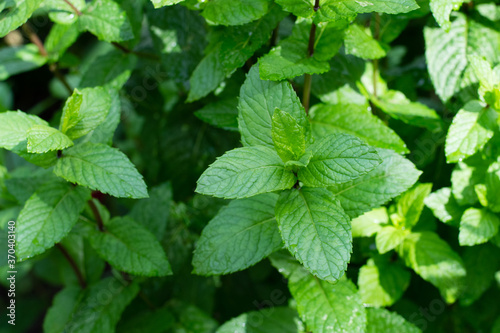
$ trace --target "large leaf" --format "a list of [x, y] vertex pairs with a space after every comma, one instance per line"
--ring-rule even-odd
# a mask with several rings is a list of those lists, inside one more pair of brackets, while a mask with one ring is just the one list
[[462, 260], [450, 247], [446, 242], [439, 238], [437, 234], [427, 231], [412, 233], [406, 237], [403, 243], [398, 249], [399, 255], [405, 260], [406, 265], [410, 267], [425, 280], [431, 283], [438, 288], [446, 302], [451, 303], [455, 301], [462, 291], [464, 280], [466, 273]]
[[143, 198], [148, 197], [146, 186], [141, 175], [137, 171], [126, 155], [116, 149], [103, 144], [96, 144], [88, 142], [68, 149], [58, 161], [54, 169], [54, 174], [71, 182], [86, 186], [92, 189], [118, 197], [139, 198]]
[[24, 23], [25, 23], [35, 10], [39, 7], [43, 0], [8, 0], [1, 5], [0, 6], [0, 38], [5, 36], [11, 31], [17, 28]]
[[214, 0], [207, 3], [201, 15], [204, 16], [210, 24], [219, 25], [241, 25], [250, 22], [259, 18], [266, 14], [269, 6], [269, 0]]
[[280, 109], [289, 113], [296, 119], [301, 126], [308, 127], [308, 121], [300, 101], [289, 82], [274, 82], [261, 80], [259, 76], [259, 70], [258, 66], [253, 66], [247, 76], [247, 78], [241, 88], [238, 108], [239, 112], [238, 122], [243, 145], [247, 146], [258, 145], [265, 145], [270, 147], [274, 147], [272, 137], [272, 116], [276, 108]]
[[360, 296], [353, 283], [345, 278], [343, 278], [334, 284], [318, 279], [310, 274], [299, 264], [282, 255], [274, 255], [270, 258], [273, 264], [288, 280], [289, 289], [297, 304], [297, 310], [310, 331], [317, 333], [332, 333], [339, 332], [360, 333], [365, 331], [366, 323], [366, 313]]
[[299, 190], [283, 191], [276, 205], [276, 217], [281, 234], [286, 246], [295, 257], [314, 275], [324, 280], [333, 282], [338, 280], [346, 271], [352, 249], [352, 238], [349, 218], [344, 212], [338, 201], [325, 189], [317, 188], [303, 188]]
[[220, 157], [202, 174], [197, 183], [196, 191], [199, 193], [225, 198], [244, 198], [263, 193], [287, 189], [291, 188], [296, 182], [296, 176], [290, 171], [286, 170], [284, 164], [275, 151], [269, 148], [261, 146], [254, 147], [245, 147], [232, 150]]
[[454, 118], [447, 135], [445, 147], [446, 156], [448, 162], [457, 162], [472, 155], [481, 150], [488, 141], [493, 137], [495, 129], [498, 128], [496, 111], [478, 101], [470, 101], [460, 110]]
[[382, 163], [369, 173], [359, 178], [344, 184], [336, 185], [329, 188], [335, 195], [348, 215], [353, 218], [376, 207], [381, 206], [408, 189], [416, 182], [422, 172], [416, 169], [414, 165], [408, 160], [397, 154], [391, 150], [377, 149], [377, 153], [382, 160]]
[[61, 150], [68, 147], [72, 146], [73, 144], [72, 140], [70, 139], [64, 134], [58, 130], [52, 127], [43, 125], [34, 125], [28, 130], [27, 135], [27, 149], [29, 153], [44, 153], [53, 150]]
[[284, 333], [297, 333], [298, 329], [296, 319], [297, 314], [296, 311], [286, 307], [274, 307], [245, 313], [223, 324], [215, 333], [273, 333], [277, 332]]
[[464, 213], [460, 221], [459, 243], [463, 246], [471, 246], [487, 242], [491, 238], [497, 234], [500, 224], [500, 218], [486, 209], [469, 208]]
[[66, 236], [77, 221], [81, 212], [90, 196], [89, 191], [81, 187], [75, 187], [63, 181], [54, 181], [41, 186], [27, 201], [19, 216], [17, 223], [17, 249], [16, 254], [20, 260], [26, 259], [38, 254], [42, 253]]
[[35, 115], [30, 115], [20, 111], [8, 111], [0, 114], [0, 147], [11, 150], [19, 144], [27, 139], [27, 133], [30, 128], [36, 125], [43, 125], [48, 126], [48, 123]]
[[47, 58], [41, 55], [38, 48], [33, 44], [11, 47], [4, 47], [0, 49], [0, 79], [1, 81], [5, 80], [11, 76], [21, 73], [30, 71], [42, 66], [47, 62]]
[[274, 208], [279, 195], [269, 193], [245, 199], [233, 200], [228, 206], [223, 208], [208, 224], [204, 229], [197, 243], [193, 259], [194, 273], [204, 275], [214, 275], [230, 273], [248, 268], [282, 247], [282, 241], [275, 218]]
[[381, 148], [392, 149], [399, 153], [405, 153], [409, 152], [405, 144], [397, 134], [369, 111], [366, 106], [355, 104], [338, 104], [334, 105], [326, 104], [317, 104], [310, 110], [310, 114], [313, 134], [316, 138], [320, 138], [329, 134], [340, 133], [350, 134], [358, 137], [370, 145]]
[[102, 258], [118, 269], [135, 275], [148, 276], [164, 276], [172, 273], [167, 257], [160, 243], [152, 233], [131, 219], [126, 218], [114, 218], [104, 223], [105, 231], [95, 231], [91, 234], [90, 241], [91, 245]]

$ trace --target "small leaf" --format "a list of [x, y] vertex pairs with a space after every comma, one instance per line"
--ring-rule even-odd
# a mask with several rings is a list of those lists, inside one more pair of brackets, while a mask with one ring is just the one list
[[61, 24], [55, 23], [52, 27], [45, 41], [45, 47], [49, 55], [49, 57], [52, 61], [56, 61], [60, 59], [68, 48], [75, 42], [81, 33], [79, 27], [77, 23], [71, 24]]
[[201, 15], [206, 18], [207, 22], [214, 25], [241, 25], [255, 20], [265, 15], [267, 12], [269, 4], [269, 0], [212, 0], [207, 3]]
[[381, 207], [372, 210], [361, 215], [355, 218], [351, 221], [352, 231], [353, 237], [371, 237], [383, 228], [382, 224], [389, 224], [389, 217], [387, 213], [387, 209], [385, 207]]
[[396, 248], [404, 239], [408, 232], [407, 230], [398, 229], [393, 226], [385, 226], [379, 231], [378, 231], [375, 239], [378, 252], [382, 254], [386, 253]]
[[395, 312], [392, 312], [385, 309], [379, 308], [367, 308], [367, 328], [366, 333], [377, 333], [381, 332], [388, 333], [421, 333], [421, 330], [419, 329], [411, 323], [407, 321], [401, 316]]
[[203, 121], [217, 127], [233, 131], [238, 131], [238, 124], [237, 120], [238, 114], [238, 110], [237, 108], [238, 102], [237, 98], [232, 98], [230, 99], [222, 100], [205, 106], [201, 109], [195, 112], [196, 116]]
[[216, 160], [201, 176], [198, 181], [196, 191], [202, 194], [211, 195], [224, 198], [244, 198], [263, 193], [287, 189], [291, 188], [296, 182], [296, 178], [292, 172], [285, 169], [284, 164], [274, 150], [261, 146], [238, 148], [227, 152]]
[[271, 333], [275, 332], [284, 333], [298, 333], [297, 314], [295, 310], [285, 307], [273, 307], [271, 308], [265, 308], [259, 311], [248, 312], [230, 320], [222, 325], [215, 333], [248, 333], [252, 332], [259, 333]]
[[460, 222], [459, 243], [463, 246], [471, 246], [487, 242], [491, 238], [497, 234], [500, 224], [500, 218], [486, 209], [469, 208], [463, 214]]
[[451, 26], [450, 19], [450, 15], [453, 10], [458, 10], [464, 1], [465, 0], [430, 0], [430, 8], [434, 17], [441, 27], [447, 31], [449, 30]]
[[27, 72], [42, 66], [47, 62], [47, 57], [41, 55], [38, 48], [33, 44], [11, 47], [4, 47], [0, 49], [0, 81], [3, 81], [12, 76], [21, 73]]
[[27, 149], [29, 153], [44, 153], [53, 150], [61, 150], [73, 146], [73, 141], [64, 134], [58, 130], [52, 127], [43, 125], [35, 125], [29, 129], [27, 133]]
[[95, 144], [90, 142], [76, 146], [65, 151], [63, 157], [58, 160], [54, 170], [54, 174], [71, 182], [86, 186], [92, 189], [118, 197], [139, 198], [143, 198], [148, 197], [146, 185], [134, 166], [127, 157], [123, 153], [116, 149], [103, 144]]
[[178, 3], [185, 1], [183, 0], [151, 0], [155, 8], [159, 8], [165, 6], [169, 6], [174, 5]]
[[272, 136], [275, 148], [278, 154], [285, 163], [290, 160], [297, 161], [304, 155], [306, 147], [305, 129], [298, 124], [297, 120], [292, 117], [289, 113], [276, 109], [272, 117]]
[[460, 219], [463, 213], [464, 209], [459, 206], [451, 192], [451, 188], [443, 188], [439, 190], [430, 194], [424, 201], [425, 205], [431, 209], [436, 217], [443, 222], [448, 224], [453, 225], [458, 227]]
[[457, 164], [454, 169], [451, 176], [452, 190], [453, 195], [459, 205], [472, 205], [479, 201], [474, 188], [476, 184], [483, 182], [488, 168], [488, 163], [479, 156], [475, 156]]
[[86, 87], [96, 87], [100, 86], [120, 90], [128, 80], [137, 62], [137, 57], [133, 54], [127, 53], [117, 50], [111, 50], [111, 51], [96, 58], [89, 66], [86, 72], [84, 72], [81, 80], [79, 86], [83, 88]]
[[430, 193], [432, 189], [432, 183], [427, 183], [425, 184], [418, 184], [404, 193], [398, 198], [395, 213], [390, 216], [394, 224], [404, 229], [410, 229], [416, 225], [419, 220], [421, 214], [424, 207], [424, 200]]
[[0, 113], [0, 147], [10, 150], [14, 149], [19, 144], [26, 140], [27, 140], [27, 132], [32, 126], [39, 125], [48, 126], [48, 123], [37, 116], [33, 115], [30, 115], [20, 111], [8, 111], [6, 112]]
[[379, 42], [366, 32], [367, 31], [357, 24], [351, 24], [345, 33], [345, 42], [346, 53], [354, 55], [364, 59], [377, 59], [382, 58], [386, 56], [386, 51], [382, 47]]

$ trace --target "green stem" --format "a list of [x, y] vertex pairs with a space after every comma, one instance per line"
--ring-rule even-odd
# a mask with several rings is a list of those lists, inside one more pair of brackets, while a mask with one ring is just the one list
[[[304, 85], [302, 102], [307, 116], [309, 113], [310, 99], [312, 83], [312, 78], [310, 74], [304, 74]], [[316, 31], [317, 27], [315, 23], [312, 23], [309, 36], [308, 45], [308, 57], [312, 57], [314, 55], [315, 41]], [[319, 9], [319, 0], [315, 0], [314, 10], [316, 13]]]

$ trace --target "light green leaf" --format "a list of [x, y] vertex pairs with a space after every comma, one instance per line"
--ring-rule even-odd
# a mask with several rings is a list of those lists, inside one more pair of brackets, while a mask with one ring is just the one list
[[212, 0], [207, 3], [201, 15], [206, 18], [207, 22], [214, 25], [240, 25], [248, 23], [257, 19], [263, 16], [267, 13], [270, 0]]
[[478, 78], [480, 86], [479, 93], [480, 91], [480, 97], [484, 95], [488, 92], [493, 91], [500, 81], [496, 74], [493, 70], [489, 62], [483, 57], [476, 55], [471, 55], [468, 59], [476, 77]]
[[116, 89], [121, 89], [123, 85], [127, 82], [137, 62], [137, 57], [133, 54], [128, 53], [128, 54], [118, 50], [111, 50], [111, 51], [96, 58], [89, 66], [86, 72], [83, 73], [82, 78], [78, 87], [95, 87], [99, 86]]
[[238, 111], [237, 107], [238, 103], [238, 98], [232, 98], [214, 102], [216, 103], [209, 104], [194, 113], [199, 119], [212, 125], [218, 127], [228, 130], [234, 131], [238, 131], [238, 124], [237, 119], [238, 115]]
[[245, 81], [241, 88], [238, 107], [239, 111], [239, 115], [238, 119], [242, 142], [244, 146], [264, 145], [269, 147], [274, 148], [272, 137], [272, 116], [276, 108], [284, 110], [292, 115], [298, 122], [302, 126], [307, 128], [308, 122], [304, 109], [300, 101], [290, 83], [286, 82], [274, 82], [261, 80], [259, 76], [259, 70], [258, 66], [254, 66], [249, 72]]
[[410, 267], [425, 280], [431, 283], [439, 289], [443, 298], [449, 303], [453, 303], [462, 292], [463, 284], [466, 273], [462, 260], [450, 247], [446, 242], [439, 238], [438, 234], [428, 231], [412, 233], [406, 237], [402, 245], [398, 249], [399, 255], [404, 259], [407, 266]]
[[73, 146], [73, 141], [64, 134], [58, 130], [52, 127], [44, 125], [34, 125], [28, 130], [27, 135], [27, 149], [29, 153], [44, 153], [53, 150], [61, 150]]
[[346, 52], [347, 54], [351, 54], [361, 58], [368, 59], [377, 59], [382, 58], [386, 56], [386, 51], [382, 47], [378, 41], [368, 34], [366, 29], [357, 24], [351, 24], [345, 33], [345, 40], [344, 40]]
[[294, 118], [288, 113], [278, 109], [276, 109], [272, 117], [272, 137], [276, 151], [283, 161], [286, 162], [290, 160], [297, 161], [304, 155], [306, 147], [306, 142], [305, 133], [306, 129], [300, 126], [295, 118]]
[[463, 213], [464, 209], [459, 206], [456, 200], [452, 194], [450, 188], [446, 187], [439, 190], [430, 194], [424, 201], [425, 205], [431, 209], [436, 217], [443, 222], [458, 227], [460, 219]]
[[324, 280], [334, 282], [342, 277], [347, 267], [352, 249], [352, 238], [349, 218], [344, 212], [340, 204], [326, 189], [316, 188], [303, 188], [299, 190], [290, 190], [282, 192], [276, 206], [276, 217], [281, 234], [286, 246], [295, 257], [314, 275]]
[[373, 259], [368, 260], [367, 264], [361, 267], [358, 279], [359, 293], [364, 304], [368, 306], [381, 307], [391, 306], [399, 300], [409, 285], [411, 276], [410, 272], [405, 269], [398, 264], [389, 262], [382, 257], [376, 257]]
[[289, 289], [297, 304], [297, 309], [300, 316], [307, 326], [309, 330], [315, 333], [333, 333], [338, 332], [361, 333], [365, 331], [366, 323], [366, 313], [360, 297], [353, 283], [345, 278], [343, 278], [334, 284], [318, 279], [310, 274], [299, 264], [290, 260], [282, 255], [274, 255], [270, 258], [272, 263], [288, 280]]
[[58, 161], [54, 169], [54, 173], [70, 182], [79, 184], [101, 192], [109, 194], [116, 197], [139, 198], [143, 198], [148, 197], [146, 185], [142, 177], [137, 171], [126, 155], [116, 149], [103, 144], [96, 144], [88, 142], [66, 150], [63, 155]]
[[407, 321], [401, 316], [394, 312], [389, 311], [385, 309], [377, 308], [367, 308], [367, 328], [366, 333], [377, 333], [381, 332], [388, 333], [419, 333], [422, 331], [411, 323]]
[[282, 248], [282, 241], [274, 214], [274, 208], [279, 195], [267, 193], [250, 198], [232, 201], [228, 206], [222, 208], [219, 212], [208, 224], [204, 229], [197, 243], [192, 263], [194, 267], [194, 273], [202, 275], [212, 275], [227, 274], [248, 268], [274, 252]]
[[367, 212], [362, 215], [357, 217], [351, 221], [352, 231], [353, 237], [370, 237], [377, 233], [384, 226], [380, 225], [389, 223], [389, 217], [387, 213], [387, 209], [384, 207], [380, 207]]
[[90, 197], [89, 191], [81, 187], [75, 187], [63, 181], [52, 181], [41, 186], [27, 201], [19, 216], [17, 223], [17, 248], [16, 254], [19, 260], [23, 260], [38, 254], [42, 253], [66, 236], [77, 221], [80, 213], [83, 209], [86, 202]]
[[82, 30], [87, 30], [96, 36], [101, 40], [108, 42], [118, 42], [128, 40], [134, 38], [133, 31], [126, 13], [119, 5], [119, 4], [111, 0], [93, 0], [82, 13], [79, 20], [80, 26]]
[[498, 194], [498, 190], [500, 187], [500, 162], [494, 162], [489, 166], [484, 180], [484, 184], [475, 185], [476, 195], [478, 191], [478, 186], [482, 186], [483, 201], [482, 204], [486, 207], [493, 212], [498, 213], [500, 212], [500, 197]]
[[155, 8], [159, 8], [165, 6], [169, 6], [174, 5], [178, 3], [185, 1], [183, 0], [151, 0]]
[[313, 135], [318, 139], [330, 134], [339, 133], [344, 133], [356, 136], [370, 145], [381, 148], [392, 149], [399, 153], [405, 153], [409, 152], [405, 144], [397, 134], [369, 111], [366, 106], [355, 104], [339, 104], [335, 105], [325, 104], [316, 104], [309, 112], [311, 120]]
[[378, 231], [375, 239], [378, 252], [382, 254], [386, 253], [396, 248], [403, 241], [405, 237], [409, 232], [408, 230], [399, 229], [392, 226], [385, 226], [379, 231]]
[[454, 169], [451, 176], [452, 189], [452, 193], [459, 205], [471, 205], [476, 203], [478, 199], [474, 189], [475, 185], [483, 182], [488, 168], [488, 162], [484, 160], [479, 156], [477, 155], [457, 164]]
[[495, 129], [498, 128], [496, 112], [491, 108], [484, 105], [478, 101], [470, 101], [462, 108], [454, 118], [447, 135], [445, 147], [446, 156], [449, 163], [456, 162], [468, 157], [481, 150], [488, 141], [493, 137]]
[[297, 315], [296, 311], [286, 307], [273, 307], [271, 308], [265, 308], [259, 311], [254, 311], [243, 314], [223, 324], [216, 332], [217, 333], [288, 333], [297, 333], [299, 328], [297, 326]]
[[72, 139], [76, 139], [85, 135], [98, 127], [105, 119], [111, 107], [112, 101], [110, 93], [103, 87], [97, 87], [95, 88], [85, 88], [80, 91], [76, 89], [67, 101], [63, 109], [60, 128], [62, 132]]
[[333, 186], [329, 188], [335, 195], [348, 215], [352, 218], [356, 217], [373, 208], [381, 206], [408, 189], [416, 182], [422, 172], [416, 169], [414, 165], [408, 160], [391, 150], [377, 149], [377, 153], [382, 160], [382, 163], [366, 175], [347, 183]]
[[[75, 11], [67, 2], [58, 0], [44, 0], [42, 7], [49, 13], [49, 18], [57, 24], [70, 25], [74, 23], [78, 20], [78, 16]], [[81, 12], [86, 6], [86, 0], [70, 0], [71, 4], [78, 10]]]
[[421, 214], [424, 207], [424, 200], [430, 193], [432, 189], [432, 183], [427, 183], [425, 184], [418, 184], [404, 193], [398, 198], [395, 213], [391, 215], [391, 219], [395, 225], [403, 229], [410, 229], [416, 225], [419, 220]]
[[20, 111], [8, 111], [6, 112], [0, 113], [0, 147], [11, 150], [19, 144], [26, 140], [27, 140], [27, 133], [30, 128], [35, 125], [43, 125], [48, 126], [48, 123], [37, 116], [33, 115], [30, 115]]
[[284, 164], [274, 150], [261, 146], [249, 147], [238, 148], [227, 152], [216, 160], [201, 176], [198, 181], [196, 191], [202, 194], [211, 195], [224, 198], [241, 198], [250, 197], [258, 194], [291, 188], [296, 182], [296, 178], [292, 172], [285, 169]]
[[314, 144], [309, 148], [313, 155], [306, 168], [298, 170], [298, 178], [305, 186], [318, 187], [325, 187], [348, 182], [361, 177], [380, 165], [381, 160], [374, 148], [367, 145], [359, 139], [349, 134], [334, 134], [325, 137]]
[[54, 333], [72, 332], [87, 333], [97, 332], [104, 333], [115, 333], [115, 327], [128, 304], [133, 300], [139, 291], [139, 285], [133, 282], [125, 286], [121, 281], [111, 277], [104, 279], [84, 290], [76, 287], [67, 287], [57, 294], [51, 307], [48, 311], [43, 323], [44, 331]]
[[49, 55], [49, 58], [53, 61], [57, 61], [65, 52], [77, 39], [80, 34], [79, 27], [77, 23], [73, 24], [61, 24], [56, 23], [52, 27], [45, 41], [45, 47]]
[[34, 11], [39, 7], [43, 0], [8, 0], [0, 5], [0, 11], [3, 13], [0, 17], [0, 38], [5, 36], [11, 31], [17, 28], [27, 21], [31, 16]]
[[450, 19], [450, 15], [453, 10], [458, 10], [462, 4], [466, 0], [430, 0], [430, 8], [434, 17], [441, 27], [447, 31], [449, 30], [451, 26]]
[[5, 80], [11, 76], [32, 70], [42, 66], [47, 62], [47, 58], [41, 55], [38, 48], [33, 44], [32, 44], [13, 47], [4, 47], [0, 49], [0, 81]]
[[460, 222], [459, 243], [463, 246], [471, 246], [487, 242], [491, 238], [497, 234], [500, 226], [500, 218], [486, 209], [469, 208], [463, 214]]
[[104, 223], [105, 231], [103, 232], [95, 230], [89, 238], [91, 245], [102, 258], [118, 269], [135, 275], [146, 276], [164, 276], [172, 274], [171, 268], [165, 253], [160, 243], [152, 233], [131, 219], [126, 217], [116, 217]]

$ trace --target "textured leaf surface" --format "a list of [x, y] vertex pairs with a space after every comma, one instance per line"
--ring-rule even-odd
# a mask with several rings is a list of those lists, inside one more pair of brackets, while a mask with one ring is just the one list
[[407, 153], [408, 151], [405, 144], [397, 134], [369, 111], [365, 106], [354, 104], [339, 104], [335, 105], [325, 104], [319, 104], [310, 109], [311, 122], [313, 134], [316, 138], [320, 138], [330, 134], [339, 133], [344, 133], [356, 136], [370, 145], [381, 148], [392, 149], [399, 153]]
[[324, 187], [347, 182], [360, 177], [368, 173], [379, 165], [381, 161], [375, 149], [367, 145], [359, 139], [349, 134], [334, 134], [325, 137], [312, 145], [309, 149], [313, 155], [306, 168], [300, 169], [298, 173], [299, 180], [307, 186], [316, 187]]
[[403, 332], [408, 333], [419, 333], [422, 331], [411, 323], [405, 320], [403, 317], [396, 313], [385, 309], [377, 308], [367, 308], [367, 328], [366, 333], [377, 333], [381, 332], [388, 333], [399, 333]]
[[277, 332], [284, 333], [297, 333], [298, 329], [296, 321], [297, 314], [296, 311], [286, 307], [275, 307], [267, 309], [263, 309], [260, 311], [256, 311], [245, 313], [223, 324], [215, 333], [273, 333]]
[[250, 71], [245, 82], [241, 87], [239, 103], [238, 107], [239, 113], [238, 121], [243, 145], [247, 146], [262, 145], [274, 147], [272, 136], [272, 116], [276, 108], [283, 110], [291, 114], [298, 122], [301, 126], [308, 127], [308, 122], [304, 109], [300, 101], [292, 87], [288, 82], [274, 82], [261, 80], [259, 76], [259, 70], [258, 66], [254, 66]]
[[241, 25], [250, 22], [259, 18], [266, 14], [269, 6], [269, 0], [215, 0], [208, 2], [201, 15], [204, 16], [210, 24], [219, 25]]
[[54, 174], [71, 182], [86, 186], [92, 189], [118, 197], [137, 198], [143, 198], [148, 197], [146, 186], [141, 175], [137, 171], [126, 155], [116, 149], [103, 144], [86, 143], [81, 145], [76, 146], [65, 151], [63, 157], [59, 159], [54, 169]]
[[101, 40], [109, 42], [118, 42], [128, 40], [134, 37], [131, 25], [125, 11], [115, 2], [111, 0], [93, 0], [83, 12], [79, 20], [81, 28], [89, 31]]
[[390, 150], [381, 149], [377, 149], [377, 153], [382, 160], [381, 164], [364, 176], [347, 183], [333, 186], [329, 188], [335, 195], [348, 215], [353, 218], [376, 207], [381, 206], [408, 189], [416, 182], [421, 173], [410, 161]]
[[89, 191], [81, 187], [75, 187], [63, 181], [54, 181], [41, 186], [27, 201], [19, 216], [17, 223], [17, 249], [16, 254], [20, 260], [26, 259], [38, 254], [42, 253], [66, 236], [77, 221], [80, 213], [83, 209], [86, 202], [90, 195]]
[[90, 238], [91, 245], [102, 258], [118, 269], [135, 275], [148, 276], [164, 276], [172, 273], [167, 257], [161, 245], [152, 233], [131, 219], [126, 218], [114, 218], [103, 224], [106, 227], [104, 232], [95, 231]]
[[32, 70], [42, 66], [47, 62], [47, 58], [41, 55], [37, 47], [33, 44], [28, 44], [28, 45], [9, 47], [4, 47], [0, 49], [0, 80], [2, 81], [14, 75]]
[[282, 247], [282, 241], [275, 218], [274, 208], [279, 195], [267, 193], [250, 198], [231, 201], [229, 205], [221, 209], [217, 215], [205, 227], [197, 244], [193, 260], [194, 272], [203, 275], [216, 275], [230, 273], [248, 268]]
[[281, 234], [286, 246], [295, 257], [314, 275], [326, 281], [337, 281], [346, 271], [352, 249], [352, 238], [349, 218], [344, 212], [338, 201], [332, 197], [331, 193], [324, 189], [304, 188], [300, 190], [283, 191], [276, 205], [276, 217]]
[[497, 234], [500, 224], [500, 218], [486, 209], [469, 208], [464, 213], [460, 221], [459, 243], [463, 246], [471, 246], [487, 242], [491, 238]]
[[333, 284], [316, 278], [307, 272], [302, 266], [286, 257], [274, 255], [270, 258], [273, 264], [288, 280], [289, 289], [297, 304], [297, 309], [300, 316], [310, 330], [316, 333], [324, 333], [345, 332], [360, 333], [365, 331], [366, 323], [366, 314], [362, 301], [356, 288], [352, 282], [344, 278]]
[[439, 238], [437, 234], [425, 230], [424, 232], [412, 233], [406, 237], [404, 242], [398, 249], [399, 254], [405, 260], [406, 265], [410, 267], [425, 280], [431, 283], [439, 289], [446, 302], [451, 303], [455, 301], [462, 290], [464, 280], [466, 273], [462, 260], [450, 247], [446, 242]]
[[198, 193], [226, 198], [244, 198], [263, 193], [291, 188], [296, 183], [296, 178], [292, 172], [285, 169], [284, 164], [274, 150], [266, 147], [257, 146], [255, 147], [245, 147], [232, 150], [217, 159], [202, 175], [199, 179], [196, 190]]
[[27, 135], [27, 149], [29, 153], [44, 153], [53, 150], [61, 150], [68, 147], [72, 146], [73, 144], [72, 140], [70, 139], [64, 134], [58, 130], [52, 127], [43, 125], [34, 125], [28, 130]]
[[115, 327], [127, 305], [135, 298], [140, 288], [135, 282], [125, 286], [118, 280], [114, 278], [108, 277], [82, 291], [79, 287], [67, 287], [57, 294], [52, 305], [47, 314], [43, 323], [44, 331], [56, 333], [70, 332], [93, 333], [91, 332], [111, 333], [115, 332]]
[[16, 1], [10, 1], [1, 6], [2, 11], [2, 15], [0, 17], [0, 38], [5, 36], [11, 31], [17, 28], [24, 23], [25, 23], [35, 10], [39, 7], [43, 0], [18, 0]]
[[48, 126], [48, 123], [35, 115], [30, 115], [20, 111], [8, 111], [0, 114], [0, 147], [10, 150], [17, 146], [20, 143], [27, 139], [27, 132], [32, 126], [39, 125], [43, 125]]
[[276, 109], [272, 117], [272, 137], [276, 151], [283, 161], [286, 162], [290, 160], [297, 161], [304, 155], [306, 148], [306, 140], [305, 133], [306, 129], [300, 126], [297, 121], [288, 113], [278, 109]]
[[368, 306], [381, 307], [391, 306], [400, 299], [406, 289], [409, 285], [411, 276], [410, 272], [405, 269], [396, 263], [391, 263], [385, 260], [381, 257], [368, 260], [367, 264], [361, 267], [358, 278], [359, 292], [362, 302]]
[[457, 162], [472, 155], [483, 148], [486, 143], [492, 138], [495, 130], [498, 126], [497, 121], [497, 115], [495, 111], [478, 101], [471, 101], [464, 106], [457, 114], [454, 118], [447, 135], [445, 147], [446, 156], [448, 162]]

